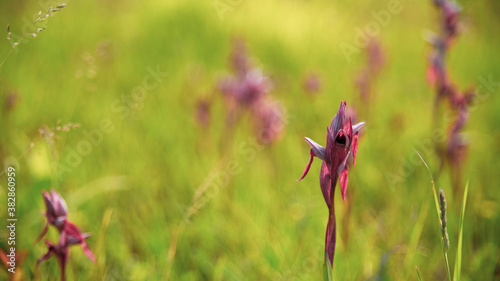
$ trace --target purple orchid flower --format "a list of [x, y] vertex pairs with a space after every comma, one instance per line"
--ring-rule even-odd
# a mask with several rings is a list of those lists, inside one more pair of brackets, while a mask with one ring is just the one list
[[84, 240], [91, 235], [86, 233], [82, 234], [78, 228], [73, 224], [69, 222], [66, 222], [64, 228], [61, 232], [59, 243], [55, 245], [49, 241], [45, 239], [45, 244], [47, 245], [48, 249], [47, 253], [42, 256], [37, 262], [37, 266], [42, 262], [49, 259], [54, 254], [58, 260], [59, 264], [61, 268], [61, 279], [62, 281], [66, 280], [65, 276], [66, 268], [69, 258], [69, 247], [73, 245], [81, 245], [84, 253], [91, 261], [95, 262], [95, 258], [92, 252]]
[[338, 111], [327, 130], [326, 148], [321, 146], [312, 140], [306, 137], [305, 140], [311, 146], [310, 155], [310, 159], [301, 177], [298, 181], [302, 180], [307, 174], [313, 161], [314, 157], [321, 159], [322, 163], [320, 175], [320, 186], [326, 203], [329, 210], [329, 218], [327, 226], [325, 244], [325, 260], [327, 256], [332, 267], [336, 241], [336, 225], [334, 205], [334, 192], [336, 185], [338, 179], [340, 183], [342, 197], [344, 201], [348, 183], [348, 172], [350, 164], [354, 165], [358, 147], [358, 130], [366, 123], [360, 122], [353, 126], [350, 117], [346, 121], [346, 102], [342, 101]]
[[283, 105], [280, 103], [269, 99], [264, 101], [259, 101], [259, 103], [254, 106], [252, 113], [253, 125], [255, 133], [259, 142], [265, 144], [270, 144], [274, 142], [279, 140], [282, 136], [285, 128], [285, 111]]
[[310, 74], [306, 77], [305, 78], [303, 83], [303, 87], [306, 92], [311, 95], [318, 93], [321, 89], [321, 81], [319, 77], [317, 75], [313, 74]]
[[54, 225], [60, 232], [62, 229], [67, 219], [68, 208], [64, 200], [55, 190], [51, 190], [49, 195], [46, 191], [42, 191], [43, 198], [46, 208], [45, 215], [47, 219], [47, 223], [46, 223], [42, 232], [35, 242], [37, 242], [46, 234], [49, 225]]
[[73, 245], [81, 245], [84, 253], [89, 259], [95, 262], [95, 257], [85, 241], [91, 234], [82, 233], [76, 225], [72, 223], [67, 219], [68, 209], [65, 201], [55, 190], [51, 190], [50, 194], [44, 191], [42, 193], [46, 209], [45, 215], [47, 219], [47, 222], [41, 234], [37, 240], [37, 243], [46, 233], [49, 225], [56, 227], [60, 234], [60, 239], [57, 245], [55, 245], [49, 241], [45, 240], [48, 249], [47, 253], [38, 260], [37, 265], [48, 259], [53, 255], [56, 255], [61, 269], [61, 280], [65, 281], [65, 275], [66, 267], [69, 257], [69, 247]]

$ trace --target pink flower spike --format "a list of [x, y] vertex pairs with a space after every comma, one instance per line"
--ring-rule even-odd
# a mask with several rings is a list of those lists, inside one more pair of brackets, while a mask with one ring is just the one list
[[346, 116], [346, 102], [341, 102], [339, 109], [327, 129], [326, 146], [325, 148], [308, 138], [305, 138], [311, 148], [310, 153], [310, 160], [305, 169], [302, 176], [299, 180], [303, 179], [308, 172], [315, 156], [323, 160], [320, 175], [320, 185], [322, 193], [329, 211], [329, 217], [326, 234], [325, 249], [325, 262], [327, 259], [332, 267], [335, 250], [336, 238], [336, 225], [334, 205], [334, 192], [338, 180], [341, 188], [341, 194], [344, 202], [348, 184], [348, 175], [351, 156], [352, 158], [352, 166], [357, 153], [359, 132], [366, 123], [362, 122], [352, 125], [351, 116]]

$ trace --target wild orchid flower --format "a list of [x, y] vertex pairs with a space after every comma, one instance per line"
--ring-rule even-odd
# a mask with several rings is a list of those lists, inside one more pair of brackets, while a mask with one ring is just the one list
[[380, 43], [375, 39], [371, 39], [368, 44], [366, 50], [366, 66], [362, 69], [358, 75], [355, 80], [355, 85], [359, 92], [364, 103], [368, 103], [372, 94], [373, 87], [377, 76], [381, 71], [385, 63], [385, 56]]
[[311, 95], [318, 93], [321, 89], [321, 81], [319, 77], [317, 75], [313, 74], [310, 74], [304, 78], [303, 87], [306, 92], [307, 93]]
[[46, 191], [42, 191], [43, 198], [46, 208], [45, 214], [47, 221], [42, 232], [35, 242], [38, 242], [46, 233], [49, 225], [54, 225], [60, 232], [62, 229], [67, 219], [68, 208], [64, 200], [55, 190], [51, 190], [49, 195]]
[[230, 57], [230, 63], [231, 67], [236, 75], [236, 76], [241, 77], [245, 76], [248, 71], [250, 67], [250, 60], [247, 53], [246, 45], [242, 39], [235, 39], [233, 42], [233, 46]]
[[210, 122], [210, 114], [211, 100], [207, 99], [199, 99], [196, 103], [196, 116], [195, 114], [196, 121], [201, 127], [206, 128], [209, 126]]
[[282, 137], [286, 123], [285, 116], [285, 109], [281, 103], [270, 100], [264, 100], [266, 101], [261, 101], [253, 108], [252, 115], [253, 122], [254, 132], [259, 142], [265, 144], [270, 144], [278, 140]]
[[313, 161], [314, 157], [321, 159], [322, 163], [320, 175], [320, 186], [326, 203], [329, 210], [329, 218], [326, 231], [325, 252], [325, 260], [327, 256], [332, 267], [336, 241], [336, 225], [334, 205], [334, 192], [336, 185], [338, 179], [340, 183], [342, 197], [344, 201], [348, 183], [348, 174], [349, 166], [355, 164], [355, 159], [358, 148], [358, 132], [365, 122], [358, 123], [352, 127], [350, 116], [346, 121], [346, 102], [341, 102], [340, 107], [327, 130], [326, 147], [323, 147], [307, 137], [305, 139], [311, 148], [310, 153], [310, 159], [301, 177], [298, 181], [302, 180], [307, 174]]
[[[227, 109], [225, 133], [230, 136], [234, 133], [234, 125], [242, 118], [243, 114], [248, 113], [253, 123], [254, 133], [258, 138], [258, 142], [268, 145], [280, 139], [284, 131], [285, 125], [284, 119], [285, 111], [284, 107], [271, 96], [272, 84], [269, 78], [263, 73], [261, 69], [253, 66], [250, 59], [247, 54], [244, 42], [240, 40], [234, 40], [229, 63], [232, 69], [232, 73], [219, 80], [217, 84], [217, 89], [222, 95]], [[230, 139], [226, 136], [225, 140]]]
[[47, 245], [48, 249], [47, 253], [42, 256], [37, 262], [37, 266], [42, 262], [49, 259], [54, 254], [58, 260], [59, 264], [61, 268], [61, 280], [64, 281], [65, 277], [66, 268], [69, 258], [69, 247], [73, 245], [81, 245], [84, 253], [88, 258], [94, 262], [95, 258], [93, 254], [86, 244], [85, 239], [91, 235], [89, 234], [82, 234], [78, 228], [74, 224], [67, 222], [61, 232], [59, 243], [55, 245], [49, 241], [45, 239], [45, 244]]
[[442, 98], [453, 96], [452, 90], [453, 91], [451, 83], [448, 78], [447, 71], [445, 67], [445, 56], [454, 39], [458, 36], [460, 11], [461, 9], [456, 2], [448, 0], [435, 0], [434, 3], [440, 14], [441, 25], [440, 26], [440, 32], [438, 35], [432, 34], [427, 39], [433, 47], [433, 49], [429, 56], [429, 60], [427, 68], [427, 80], [429, 84], [436, 87], [436, 107]]
[[430, 54], [427, 70], [427, 80], [431, 86], [435, 87], [436, 96], [434, 110], [437, 117], [437, 111], [442, 100], [447, 101], [456, 118], [451, 126], [446, 144], [446, 148], [441, 147], [437, 147], [438, 154], [441, 159], [440, 172], [447, 161], [450, 166], [450, 170], [453, 186], [457, 194], [460, 186], [461, 168], [466, 158], [468, 143], [460, 131], [464, 128], [469, 117], [469, 107], [475, 97], [473, 91], [468, 91], [461, 93], [451, 80], [448, 74], [445, 62], [445, 57], [454, 40], [457, 36], [460, 28], [460, 13], [461, 9], [455, 1], [449, 0], [433, 0], [440, 16], [440, 32], [437, 34], [432, 34], [426, 39], [431, 43], [433, 48]]
[[46, 233], [49, 225], [56, 227], [60, 234], [60, 238], [58, 244], [55, 245], [49, 241], [45, 240], [48, 249], [47, 253], [38, 260], [37, 265], [48, 259], [55, 254], [60, 264], [62, 276], [61, 280], [65, 280], [65, 275], [66, 267], [69, 257], [69, 247], [73, 245], [81, 245], [84, 253], [90, 260], [95, 261], [95, 257], [85, 241], [91, 234], [82, 233], [76, 225], [72, 223], [67, 219], [68, 209], [65, 201], [55, 190], [51, 190], [50, 194], [44, 191], [42, 191], [44, 201], [46, 208], [45, 216], [47, 217], [47, 222], [41, 235], [37, 240], [38, 242]]

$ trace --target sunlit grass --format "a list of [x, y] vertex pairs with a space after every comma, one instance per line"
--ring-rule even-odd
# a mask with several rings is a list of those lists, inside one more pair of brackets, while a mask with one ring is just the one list
[[[58, 274], [56, 262], [48, 262], [35, 271], [34, 265], [45, 249], [32, 243], [43, 227], [41, 190], [55, 187], [68, 201], [72, 219], [93, 235], [87, 240], [97, 259], [95, 266], [77, 249], [72, 250], [68, 278], [78, 280], [167, 280], [234, 280], [278, 280], [288, 273], [301, 280], [322, 280], [326, 207], [315, 176], [296, 184], [309, 155], [304, 135], [324, 143], [325, 130], [341, 99], [357, 107], [360, 120], [367, 122], [355, 166], [350, 172], [349, 190], [354, 198], [345, 243], [339, 228], [333, 274], [336, 280], [365, 280], [378, 277], [393, 280], [415, 279], [415, 263], [423, 280], [446, 280], [434, 218], [426, 173], [421, 164], [413, 164], [411, 171], [403, 170], [402, 181], [390, 185], [385, 177], [387, 172], [399, 175], [422, 141], [431, 138], [433, 90], [425, 84], [426, 45], [421, 36], [423, 29], [433, 29], [435, 17], [430, 1], [404, 3], [405, 7], [379, 35], [388, 60], [377, 81], [372, 104], [363, 105], [353, 83], [365, 60], [363, 51], [347, 62], [338, 44], [353, 41], [354, 29], [373, 21], [370, 11], [385, 9], [388, 3], [359, 1], [335, 3], [328, 1], [243, 1], [220, 20], [210, 1], [156, 1], [112, 3], [108, 1], [69, 1], [64, 10], [47, 23], [48, 28], [37, 38], [19, 46], [0, 69], [1, 116], [0, 155], [4, 165], [23, 154], [33, 141], [37, 145], [19, 161], [18, 213], [23, 222], [18, 231], [19, 249], [30, 250], [22, 269], [27, 279], [51, 280]], [[228, 187], [209, 200], [179, 232], [179, 225], [199, 186], [221, 160], [219, 146], [224, 120], [224, 105], [217, 101], [212, 109], [211, 125], [206, 131], [194, 123], [195, 98], [212, 93], [218, 78], [226, 72], [232, 37], [244, 37], [251, 55], [275, 83], [274, 96], [283, 101], [291, 120], [281, 141], [258, 152], [251, 162], [236, 147], [250, 137], [248, 122], [244, 119], [228, 149], [231, 160], [239, 162], [242, 172], [232, 177]], [[499, 196], [495, 185], [500, 179], [495, 169], [498, 156], [499, 93], [496, 89], [472, 111], [467, 130], [472, 140], [465, 171], [475, 185], [468, 198], [467, 213], [461, 213], [460, 203], [449, 200], [448, 215], [451, 241], [450, 258], [462, 253], [461, 280], [491, 280], [498, 268]], [[461, 1], [469, 20], [448, 61], [453, 75], [462, 88], [480, 84], [478, 76], [500, 80], [496, 3]], [[70, 172], [58, 179], [51, 163], [64, 160], [85, 136], [83, 132], [96, 129], [103, 118], [109, 118], [116, 127]], [[170, 73], [157, 87], [148, 92], [142, 107], [123, 119], [110, 106], [143, 82], [148, 66]], [[0, 27], [11, 23], [11, 30], [22, 30], [24, 16], [31, 18], [40, 8], [35, 0], [19, 5], [2, 3]], [[82, 124], [80, 128], [61, 136], [54, 144], [55, 156], [37, 133], [42, 126], [54, 127], [58, 120]], [[316, 97], [307, 96], [302, 89], [302, 78], [312, 70], [320, 74], [322, 89]], [[4, 96], [13, 90], [20, 97], [13, 111], [4, 110]], [[336, 195], [338, 224], [347, 212], [347, 205]], [[451, 191], [447, 169], [437, 181], [447, 193]], [[434, 152], [422, 155], [432, 168], [438, 166]], [[5, 38], [0, 45], [0, 58], [8, 53], [11, 46]], [[108, 58], [97, 51], [104, 42], [109, 42]], [[312, 165], [310, 175], [319, 175], [319, 165]], [[0, 247], [5, 247], [5, 232], [0, 232]], [[92, 65], [84, 59], [89, 54], [96, 58]], [[0, 202], [7, 196], [0, 187]], [[0, 207], [0, 217], [5, 218], [5, 210]], [[461, 240], [462, 249], [452, 249]], [[170, 250], [176, 240], [175, 256]], [[2, 270], [0, 279], [8, 278]]]

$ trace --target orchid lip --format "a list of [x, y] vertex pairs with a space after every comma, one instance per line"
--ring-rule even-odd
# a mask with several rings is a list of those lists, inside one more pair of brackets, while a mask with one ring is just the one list
[[345, 131], [344, 130], [340, 130], [335, 139], [335, 144], [340, 146], [343, 147], [348, 147], [349, 145], [349, 140]]

